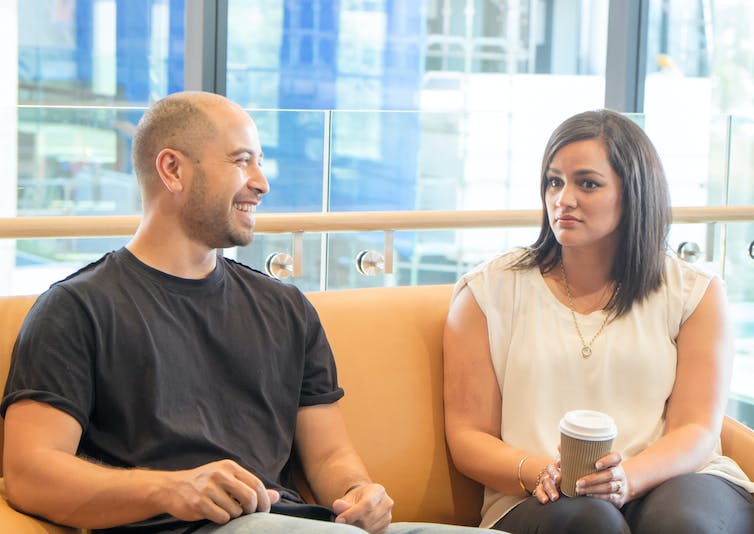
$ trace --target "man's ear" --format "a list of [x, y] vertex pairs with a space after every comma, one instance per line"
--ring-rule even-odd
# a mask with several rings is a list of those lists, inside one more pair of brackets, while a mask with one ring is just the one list
[[182, 192], [185, 186], [185, 178], [186, 166], [188, 163], [188, 158], [178, 150], [168, 148], [164, 148], [158, 154], [156, 158], [156, 170], [164, 187], [171, 193], [178, 193]]

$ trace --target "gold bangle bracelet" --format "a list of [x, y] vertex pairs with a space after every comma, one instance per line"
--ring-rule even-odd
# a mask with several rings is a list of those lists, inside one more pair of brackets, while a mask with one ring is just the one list
[[529, 455], [525, 455], [518, 463], [517, 472], [518, 481], [521, 488], [526, 494], [531, 494], [525, 485], [522, 479], [522, 468], [524, 463], [529, 457]]

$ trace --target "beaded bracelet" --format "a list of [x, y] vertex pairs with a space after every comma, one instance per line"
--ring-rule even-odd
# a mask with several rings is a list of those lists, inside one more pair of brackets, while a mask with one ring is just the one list
[[520, 461], [517, 468], [518, 483], [523, 491], [528, 494], [531, 494], [523, 482], [522, 477], [522, 468], [524, 463], [529, 457], [529, 455], [525, 455]]
[[543, 477], [548, 474], [547, 469], [547, 467], [544, 467], [539, 473], [536, 479], [534, 489], [533, 488], [532, 494], [533, 494], [542, 482]]

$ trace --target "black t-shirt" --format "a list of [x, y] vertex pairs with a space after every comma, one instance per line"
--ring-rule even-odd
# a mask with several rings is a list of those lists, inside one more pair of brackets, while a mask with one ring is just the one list
[[[0, 413], [4, 416], [8, 405], [25, 398], [48, 403], [76, 418], [83, 430], [78, 454], [112, 466], [174, 470], [191, 468], [226, 457], [234, 460], [262, 479], [267, 487], [283, 490], [287, 501], [302, 501], [292, 490], [289, 469], [297, 412], [301, 406], [331, 403], [341, 398], [332, 352], [313, 306], [297, 288], [281, 283], [235, 261], [219, 257], [216, 268], [206, 279], [192, 280], [175, 277], [146, 266], [124, 248], [107, 255], [44, 292], [28, 313], [17, 340]], [[165, 517], [150, 523], [164, 525]]]

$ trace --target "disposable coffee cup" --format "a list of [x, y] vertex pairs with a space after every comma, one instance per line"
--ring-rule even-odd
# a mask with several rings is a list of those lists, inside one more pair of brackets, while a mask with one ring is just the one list
[[561, 442], [560, 446], [561, 464], [561, 483], [560, 488], [563, 494], [569, 496], [576, 496], [575, 486], [578, 479], [597, 470], [595, 466], [596, 461], [610, 452], [617, 430], [614, 420], [608, 415], [601, 412], [589, 410], [576, 410], [567, 412], [560, 421]]

